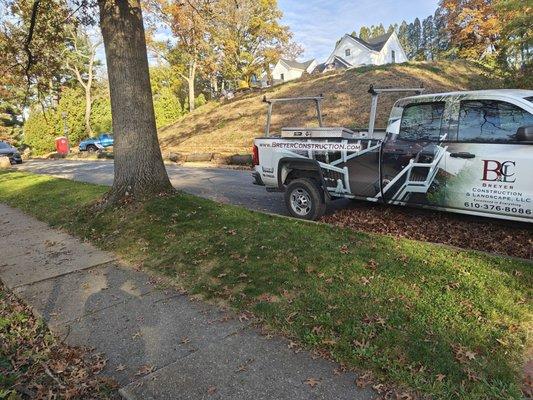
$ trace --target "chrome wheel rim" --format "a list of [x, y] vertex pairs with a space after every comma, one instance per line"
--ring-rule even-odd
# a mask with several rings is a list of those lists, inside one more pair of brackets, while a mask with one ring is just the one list
[[297, 215], [301, 216], [305, 216], [309, 214], [311, 210], [312, 203], [310, 194], [306, 190], [302, 188], [298, 188], [292, 192], [290, 198], [291, 206], [293, 210]]

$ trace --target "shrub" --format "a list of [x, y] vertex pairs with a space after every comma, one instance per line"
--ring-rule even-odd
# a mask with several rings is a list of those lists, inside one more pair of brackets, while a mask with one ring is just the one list
[[31, 148], [34, 155], [41, 155], [53, 151], [55, 148], [55, 138], [58, 137], [55, 126], [55, 121], [58, 117], [56, 112], [47, 113], [46, 115], [41, 112], [32, 112], [24, 125], [24, 143], [28, 145]]
[[106, 90], [105, 92], [96, 97], [93, 103], [91, 113], [91, 127], [94, 133], [98, 134], [104, 132], [112, 132], [112, 121], [111, 106], [109, 94]]
[[157, 128], [169, 125], [175, 122], [183, 113], [182, 107], [179, 99], [170, 88], [164, 87], [160, 89], [158, 94], [154, 95], [154, 108]]
[[195, 102], [195, 107], [199, 107], [205, 105], [207, 102], [205, 95], [202, 93], [200, 93], [200, 95], [196, 97]]

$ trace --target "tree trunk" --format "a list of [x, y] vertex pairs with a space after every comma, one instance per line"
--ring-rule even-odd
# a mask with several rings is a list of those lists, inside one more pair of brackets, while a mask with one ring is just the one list
[[[90, 137], [94, 136], [93, 135], [90, 122], [92, 105], [92, 98], [91, 93], [92, 87], [93, 73], [93, 69], [94, 61], [96, 54], [96, 49], [95, 47], [90, 55], [90, 58], [88, 68], [88, 76], [86, 85], [84, 86], [85, 92], [85, 102], [86, 100], [85, 108], [85, 128], [86, 134]], [[81, 83], [83, 87], [83, 80]]]
[[114, 141], [114, 182], [105, 199], [105, 204], [114, 204], [125, 201], [139, 200], [165, 193], [173, 192], [163, 161], [157, 135], [148, 65], [146, 43], [141, 9], [139, 0], [98, 0], [100, 11], [100, 25], [105, 47], [110, 92]]
[[91, 89], [88, 85], [85, 89], [85, 128], [86, 134], [90, 137], [94, 136], [93, 135], [91, 127], [90, 122], [92, 103], [91, 93]]
[[196, 64], [194, 61], [189, 67], [189, 73], [187, 81], [188, 83], [189, 105], [189, 110], [190, 112], [194, 111], [195, 107], [195, 84], [196, 68]]

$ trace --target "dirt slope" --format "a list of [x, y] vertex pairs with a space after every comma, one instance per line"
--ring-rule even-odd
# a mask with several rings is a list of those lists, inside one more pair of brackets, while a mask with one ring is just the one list
[[[206, 152], [229, 154], [249, 154], [253, 138], [261, 135], [264, 129], [266, 118], [266, 105], [261, 101], [264, 95], [271, 98], [284, 97], [324, 95], [325, 126], [365, 127], [369, 124], [370, 98], [367, 92], [370, 84], [380, 87], [386, 86], [403, 87], [425, 87], [427, 93], [500, 87], [501, 82], [489, 76], [488, 72], [473, 64], [455, 61], [456, 62], [414, 63], [376, 67], [366, 67], [322, 75], [309, 77], [260, 92], [246, 95], [225, 103], [211, 102], [189, 114], [175, 124], [162, 129], [159, 132], [162, 148], [165, 155], [171, 152], [181, 153]], [[275, 106], [272, 131], [279, 131], [281, 126], [316, 125], [314, 107], [312, 103], [292, 104]], [[377, 127], [385, 127], [391, 107], [395, 100], [401, 96], [385, 95], [380, 98]]]

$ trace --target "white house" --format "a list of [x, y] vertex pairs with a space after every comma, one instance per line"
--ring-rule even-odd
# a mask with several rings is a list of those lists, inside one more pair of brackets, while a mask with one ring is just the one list
[[272, 75], [273, 83], [277, 84], [294, 80], [299, 78], [305, 73], [311, 74], [315, 70], [317, 63], [315, 59], [310, 60], [302, 63], [296, 61], [280, 59], [274, 67], [271, 73]]
[[379, 65], [395, 63], [402, 63], [408, 61], [406, 54], [402, 47], [397, 35], [394, 31], [383, 35], [366, 40], [347, 34], [338, 42], [334, 50], [330, 56], [320, 69], [327, 71], [334, 69], [342, 69], [367, 65]]

